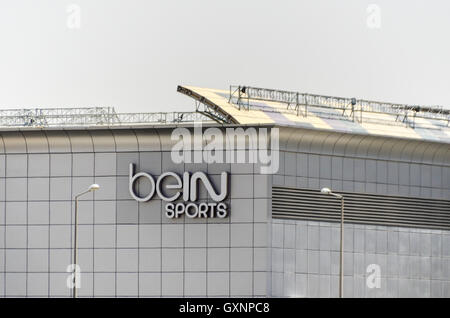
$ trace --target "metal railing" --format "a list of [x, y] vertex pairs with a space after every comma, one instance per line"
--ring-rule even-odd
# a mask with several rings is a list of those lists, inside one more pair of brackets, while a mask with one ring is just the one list
[[[387, 124], [400, 124], [408, 126], [412, 128], [448, 128], [450, 125], [450, 110], [439, 107], [434, 107], [389, 103], [350, 98], [327, 96], [271, 89], [260, 88], [247, 86], [239, 86], [231, 85], [229, 95], [229, 103], [233, 104], [241, 110], [248, 110], [252, 109], [261, 110], [269, 112], [283, 112], [300, 116], [307, 117], [310, 113], [319, 117], [352, 121], [361, 123], [368, 122]], [[270, 102], [287, 104], [285, 109], [275, 108]], [[267, 103], [257, 103], [259, 102], [269, 102]]]
[[0, 127], [6, 128], [41, 127], [75, 127], [98, 126], [115, 126], [180, 123], [190, 123], [200, 121], [212, 121], [206, 116], [197, 112], [167, 112], [145, 113], [116, 113], [113, 107], [92, 107], [90, 108], [46, 108], [24, 109], [8, 109], [0, 110]]

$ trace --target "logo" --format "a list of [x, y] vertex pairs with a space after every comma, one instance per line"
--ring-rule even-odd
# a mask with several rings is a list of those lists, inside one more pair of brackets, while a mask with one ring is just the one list
[[226, 128], [224, 131], [216, 127], [211, 127], [203, 129], [201, 124], [195, 124], [193, 131], [183, 127], [179, 127], [173, 130], [171, 136], [171, 141], [176, 141], [171, 150], [171, 159], [175, 164], [188, 163], [206, 163], [210, 164], [217, 163], [242, 163], [259, 164], [260, 174], [273, 174], [277, 172], [279, 168], [279, 132], [278, 128], [272, 128], [269, 133], [267, 128], [260, 128], [257, 131], [254, 127], [242, 128]]
[[[152, 199], [156, 193], [161, 200], [168, 202], [165, 207], [166, 215], [169, 218], [178, 218], [184, 214], [190, 218], [214, 218], [212, 217], [224, 218], [228, 216], [228, 206], [224, 201], [228, 194], [228, 173], [224, 172], [221, 173], [221, 185], [220, 192], [216, 192], [211, 182], [206, 174], [202, 172], [196, 172], [191, 175], [188, 171], [181, 176], [173, 172], [165, 172], [156, 179], [151, 175], [145, 172], [141, 172], [135, 173], [135, 165], [131, 163], [129, 167], [129, 191], [131, 196], [138, 202], [146, 202]], [[135, 191], [135, 187], [136, 181], [141, 178], [146, 179], [150, 185], [150, 189], [146, 196], [139, 196]], [[198, 203], [198, 192], [199, 184], [202, 184], [210, 197], [215, 202], [204, 202]], [[172, 179], [175, 183], [163, 185], [166, 179]], [[170, 190], [175, 192], [168, 196], [165, 190]], [[179, 199], [183, 202], [171, 203]]]
[[77, 4], [71, 4], [67, 6], [66, 11], [68, 14], [66, 21], [67, 28], [72, 29], [80, 29], [81, 25], [81, 9], [79, 5]]
[[380, 29], [381, 27], [381, 11], [380, 7], [376, 4], [370, 4], [367, 8], [366, 10], [368, 14], [366, 22], [368, 28], [371, 29]]
[[371, 289], [376, 288], [381, 288], [381, 269], [379, 265], [377, 264], [369, 264], [371, 265], [367, 266], [366, 272], [369, 274], [366, 279], [366, 283], [367, 287]]
[[67, 276], [66, 280], [66, 284], [67, 288], [73, 289], [74, 287], [78, 289], [81, 287], [81, 269], [79, 265], [75, 264], [69, 264], [66, 269], [66, 272], [71, 273]]

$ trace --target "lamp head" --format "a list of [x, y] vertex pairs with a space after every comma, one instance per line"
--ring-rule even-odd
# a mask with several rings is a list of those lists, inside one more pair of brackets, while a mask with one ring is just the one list
[[100, 187], [98, 184], [92, 184], [89, 188], [88, 190], [91, 192], [94, 191], [98, 190]]
[[331, 195], [337, 198], [342, 199], [343, 199], [343, 196], [339, 194], [333, 193], [330, 188], [325, 187], [321, 189], [321, 193], [327, 195]]

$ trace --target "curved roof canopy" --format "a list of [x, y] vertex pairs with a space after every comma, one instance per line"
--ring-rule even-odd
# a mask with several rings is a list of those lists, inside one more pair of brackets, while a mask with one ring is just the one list
[[450, 111], [442, 108], [417, 106], [360, 100], [353, 98], [346, 98], [316, 95], [243, 86], [230, 86], [230, 90], [225, 90], [185, 86], [178, 86], [178, 92], [189, 96], [197, 101], [197, 111], [218, 121], [223, 123], [249, 125], [273, 125], [336, 131], [341, 132], [373, 135], [450, 143]]

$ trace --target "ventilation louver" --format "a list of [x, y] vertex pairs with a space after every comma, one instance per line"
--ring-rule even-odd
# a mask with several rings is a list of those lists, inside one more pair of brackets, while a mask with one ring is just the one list
[[[450, 229], [450, 201], [446, 200], [428, 199], [420, 198], [357, 193], [339, 192], [345, 196], [345, 211], [344, 218], [347, 223], [410, 227], [441, 229]], [[284, 187], [272, 187], [272, 218], [296, 219], [318, 221], [340, 222], [340, 200], [333, 197], [321, 194], [319, 190], [313, 190]]]

